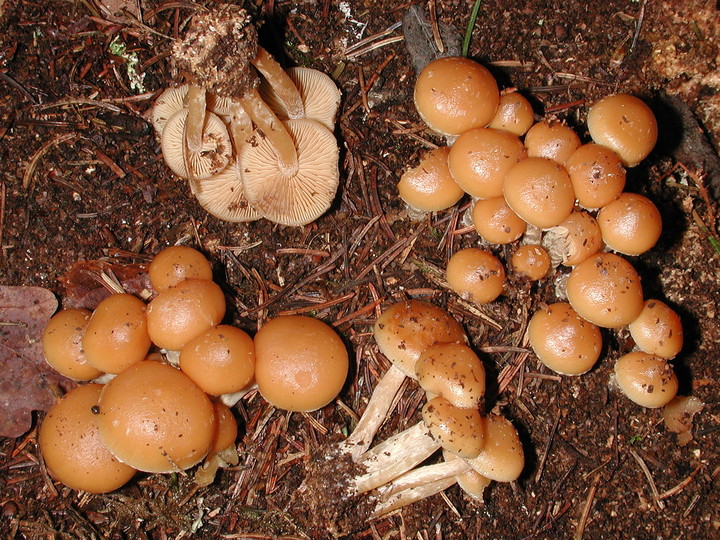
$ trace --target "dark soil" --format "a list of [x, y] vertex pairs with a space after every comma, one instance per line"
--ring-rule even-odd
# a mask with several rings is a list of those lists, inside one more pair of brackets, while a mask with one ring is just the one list
[[[0, 0], [0, 259], [2, 284], [44, 286], [66, 299], [63, 276], [76, 261], [105, 259], [116, 265], [147, 262], [161, 248], [181, 241], [201, 249], [210, 259], [230, 305], [228, 321], [252, 333], [269, 317], [289, 312], [310, 314], [336, 326], [356, 359], [347, 385], [335, 403], [309, 415], [276, 411], [255, 394], [245, 398], [235, 409], [242, 426], [240, 466], [223, 471], [211, 487], [195, 489], [191, 476], [141, 475], [121, 490], [104, 496], [75, 493], [49, 479], [36, 446], [36, 427], [18, 439], [0, 439], [0, 529], [7, 538], [256, 538], [321, 536], [326, 527], [294, 496], [311, 458], [347, 433], [371, 392], [388, 363], [377, 353], [369, 332], [379, 307], [404, 298], [422, 298], [446, 307], [462, 322], [475, 347], [521, 346], [527, 319], [541, 303], [555, 300], [557, 275], [531, 286], [513, 277], [503, 298], [479, 309], [468, 306], [446, 289], [431, 269], [444, 267], [450, 254], [479, 242], [473, 231], [455, 235], [464, 203], [417, 223], [407, 219], [394, 187], [403, 170], [439, 139], [421, 124], [412, 104], [413, 66], [402, 40], [354, 56], [345, 49], [398, 23], [411, 2], [256, 2], [245, 6], [260, 24], [261, 42], [286, 65], [312, 66], [333, 75], [344, 94], [336, 134], [341, 144], [341, 188], [332, 210], [309, 227], [285, 228], [266, 221], [231, 225], [208, 216], [195, 202], [186, 183], [173, 177], [161, 159], [159, 146], [144, 116], [160, 90], [178, 80], [167, 58], [173, 36], [181, 35], [198, 3], [142, 1], [143, 22], [126, 18], [112, 23], [97, 8], [100, 0], [66, 1]], [[590, 373], [576, 378], [552, 376], [534, 357], [515, 352], [483, 354], [494, 390], [489, 404], [511, 419], [520, 432], [528, 464], [517, 483], [491, 485], [482, 504], [469, 499], [457, 486], [378, 521], [355, 523], [355, 538], [712, 538], [720, 534], [718, 372], [720, 256], [709, 235], [717, 236], [714, 153], [720, 142], [719, 11], [714, 0], [557, 2], [553, 0], [491, 1], [482, 2], [469, 54], [490, 67], [503, 88], [517, 86], [532, 102], [538, 116], [564, 118], [587, 141], [584, 120], [588, 105], [610, 92], [625, 91], [646, 98], [661, 118], [661, 141], [653, 155], [629, 173], [628, 190], [646, 194], [661, 208], [665, 226], [661, 241], [651, 252], [631, 260], [641, 273], [646, 296], [665, 300], [682, 315], [687, 344], [674, 363], [683, 394], [698, 396], [706, 405], [694, 421], [692, 442], [682, 447], [663, 424], [661, 412], [635, 406], [608, 385], [614, 359], [633, 346], [626, 331], [606, 332], [604, 357]], [[408, 384], [396, 410], [379, 434], [382, 438], [417, 422], [424, 397], [418, 387]], [[472, 1], [432, 2], [439, 20], [465, 33]], [[682, 134], [697, 150], [677, 153]], [[141, 76], [143, 88], [131, 86], [130, 66]], [[490, 247], [505, 261], [512, 247]]]

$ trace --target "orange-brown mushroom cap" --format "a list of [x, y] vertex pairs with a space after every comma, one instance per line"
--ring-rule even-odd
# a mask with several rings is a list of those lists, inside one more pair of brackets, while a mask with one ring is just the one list
[[573, 129], [561, 122], [555, 121], [540, 121], [533, 125], [526, 133], [524, 142], [527, 149], [527, 153], [529, 157], [542, 157], [550, 159], [560, 164], [564, 165], [572, 154], [581, 144], [579, 137]]
[[508, 244], [520, 238], [525, 232], [527, 228], [527, 223], [514, 212], [507, 204], [503, 196], [476, 201], [472, 209], [473, 225], [480, 236], [487, 241], [494, 244]]
[[642, 311], [628, 326], [632, 337], [636, 344], [642, 351], [667, 359], [673, 358], [683, 349], [684, 335], [682, 324], [679, 315], [665, 303], [654, 299], [649, 299], [644, 302]]
[[505, 270], [498, 258], [489, 252], [478, 248], [466, 248], [455, 253], [448, 261], [446, 273], [448, 283], [453, 290], [463, 298], [472, 302], [480, 304], [492, 302], [502, 293], [505, 281]]
[[463, 197], [464, 191], [456, 182], [449, 169], [448, 164], [449, 147], [441, 146], [425, 154], [417, 166], [409, 169], [403, 173], [397, 185], [399, 196], [413, 209], [425, 212], [431, 212], [443, 210], [453, 205]]
[[602, 207], [618, 197], [624, 189], [626, 181], [626, 171], [618, 155], [612, 149], [593, 143], [588, 143], [576, 149], [570, 156], [564, 165], [571, 179], [578, 204], [584, 208], [593, 209]]
[[102, 372], [88, 362], [82, 347], [82, 337], [92, 314], [87, 309], [69, 308], [60, 311], [51, 318], [44, 330], [41, 338], [43, 353], [48, 364], [61, 374], [73, 379], [85, 381], [98, 377]]
[[485, 370], [482, 362], [470, 347], [462, 343], [436, 345], [423, 352], [416, 363], [415, 368], [418, 382], [425, 391], [431, 394], [443, 397], [452, 403], [455, 407], [468, 408], [477, 408], [481, 406], [485, 393]]
[[193, 278], [210, 280], [213, 278], [212, 269], [208, 260], [200, 251], [188, 246], [170, 246], [162, 250], [154, 257], [149, 266], [148, 271], [150, 281], [154, 289], [159, 292], [166, 290], [186, 279]]
[[653, 247], [660, 237], [662, 229], [662, 218], [660, 212], [654, 203], [643, 195], [625, 192], [621, 194], [618, 198], [601, 208], [597, 216], [597, 221], [605, 244], [612, 250], [628, 255], [640, 255]]
[[499, 104], [495, 115], [489, 125], [489, 127], [506, 131], [518, 136], [524, 135], [534, 123], [534, 114], [531, 103], [521, 94], [517, 92], [509, 92], [501, 94]]
[[643, 352], [631, 352], [617, 359], [614, 369], [615, 379], [622, 392], [632, 401], [647, 408], [656, 408], [664, 406], [676, 396], [678, 388], [678, 379], [669, 363], [665, 359]]

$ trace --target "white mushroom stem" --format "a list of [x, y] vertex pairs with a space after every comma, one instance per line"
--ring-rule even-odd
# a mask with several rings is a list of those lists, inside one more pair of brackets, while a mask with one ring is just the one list
[[386, 499], [382, 499], [376, 506], [370, 517], [377, 518], [403, 507], [441, 492], [455, 484], [456, 480], [454, 476], [448, 476], [394, 493]]
[[274, 92], [282, 102], [287, 112], [289, 118], [294, 119], [301, 118], [305, 118], [305, 108], [299, 90], [288, 75], [282, 68], [278, 62], [262, 47], [258, 47], [257, 54], [252, 63], [260, 72], [267, 81]]
[[249, 385], [243, 389], [237, 392], [223, 394], [219, 396], [222, 403], [229, 407], [233, 407], [235, 405], [246, 395], [252, 391], [258, 389], [257, 383], [252, 383], [254, 384]]
[[455, 477], [465, 473], [471, 470], [471, 465], [464, 459], [458, 458], [416, 468], [400, 476], [381, 488], [381, 497], [386, 499], [395, 494], [401, 492], [414, 488], [418, 488], [437, 481], [451, 478], [455, 481]]
[[202, 87], [196, 86], [190, 86], [185, 98], [185, 103], [188, 109], [188, 117], [185, 126], [185, 143], [189, 153], [193, 154], [198, 152], [202, 149], [203, 143], [203, 132], [205, 124], [206, 108], [206, 92]]
[[353, 460], [357, 461], [367, 450], [380, 427], [386, 419], [391, 406], [406, 377], [404, 373], [392, 364], [378, 382], [364, 412], [355, 428], [345, 441], [340, 444], [340, 449], [351, 455]]
[[232, 102], [230, 106], [230, 131], [236, 158], [239, 157], [242, 148], [253, 132], [252, 120], [240, 103]]
[[289, 175], [296, 174], [298, 167], [298, 155], [294, 142], [288, 131], [269, 106], [261, 99], [257, 89], [253, 89], [240, 99], [241, 105], [260, 131], [268, 138], [275, 151], [279, 166], [282, 172]]
[[219, 468], [225, 468], [239, 464], [239, 456], [234, 443], [224, 450], [208, 455], [200, 467], [198, 467], [195, 473], [195, 483], [200, 487], [205, 487], [210, 485], [214, 480]]

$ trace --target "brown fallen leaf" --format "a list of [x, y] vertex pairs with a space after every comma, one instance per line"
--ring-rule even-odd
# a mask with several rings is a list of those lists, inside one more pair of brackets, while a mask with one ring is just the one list
[[48, 321], [57, 309], [58, 303], [52, 292], [41, 287], [7, 286], [0, 285], [0, 368], [4, 376], [0, 379], [0, 437], [19, 437], [29, 430], [32, 424], [32, 411], [38, 410], [47, 411], [55, 401], [55, 395], [76, 386], [74, 382], [56, 373], [46, 363], [42, 352], [41, 339], [42, 333]]
[[146, 265], [138, 264], [122, 264], [109, 261], [91, 260], [89, 261], [78, 261], [67, 271], [62, 280], [65, 286], [65, 293], [63, 303], [64, 308], [81, 308], [94, 310], [101, 301], [112, 293], [103, 279], [103, 275], [109, 276], [120, 285], [125, 292], [138, 296], [144, 299], [152, 290], [147, 272]]

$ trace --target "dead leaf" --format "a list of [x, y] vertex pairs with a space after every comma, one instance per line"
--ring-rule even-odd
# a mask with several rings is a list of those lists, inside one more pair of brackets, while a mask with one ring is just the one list
[[103, 275], [113, 277], [122, 287], [125, 292], [147, 299], [147, 295], [152, 289], [147, 272], [146, 266], [141, 264], [122, 264], [109, 261], [93, 260], [89, 261], [77, 261], [62, 278], [65, 286], [65, 297], [62, 304], [67, 308], [81, 308], [94, 310], [102, 300], [112, 294], [103, 279]]

